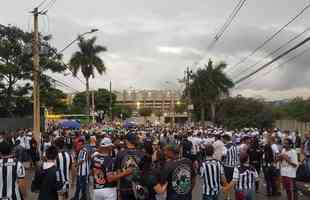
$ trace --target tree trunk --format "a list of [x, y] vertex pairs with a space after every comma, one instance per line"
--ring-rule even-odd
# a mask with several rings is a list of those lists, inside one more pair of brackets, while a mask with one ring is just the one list
[[211, 119], [213, 123], [214, 125], [215, 123], [215, 113], [216, 115], [215, 111], [216, 107], [214, 102], [212, 102], [210, 103], [211, 113]]
[[200, 119], [202, 123], [202, 127], [205, 127], [205, 109], [203, 105], [201, 108], [201, 119]]
[[89, 85], [89, 77], [85, 78], [86, 80], [86, 113], [89, 117], [90, 115], [90, 100]]

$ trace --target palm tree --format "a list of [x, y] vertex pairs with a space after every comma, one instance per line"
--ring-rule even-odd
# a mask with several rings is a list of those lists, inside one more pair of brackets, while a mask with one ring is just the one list
[[70, 67], [72, 71], [74, 76], [76, 77], [79, 71], [81, 71], [86, 81], [86, 104], [87, 114], [90, 115], [90, 104], [89, 85], [89, 81], [90, 77], [95, 77], [95, 69], [101, 76], [106, 70], [103, 60], [99, 57], [99, 53], [107, 51], [107, 47], [99, 45], [95, 45], [96, 39], [98, 38], [94, 37], [90, 38], [92, 39], [83, 39], [82, 36], [79, 40], [78, 47], [79, 45], [79, 51], [75, 52], [72, 56], [70, 60]]
[[192, 77], [192, 82], [189, 89], [190, 91], [191, 97], [194, 103], [200, 107], [201, 120], [204, 125], [205, 118], [205, 108], [210, 105], [211, 117], [212, 122], [215, 122], [215, 118], [216, 104], [220, 98], [224, 96], [229, 94], [229, 89], [235, 86], [233, 82], [230, 78], [229, 79], [223, 71], [227, 65], [223, 62], [219, 63], [218, 65], [214, 66], [212, 61], [210, 59], [208, 63], [202, 68], [198, 69], [196, 73]]

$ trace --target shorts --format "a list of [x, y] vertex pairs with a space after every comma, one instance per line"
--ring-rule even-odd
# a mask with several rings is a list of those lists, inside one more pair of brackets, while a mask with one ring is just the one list
[[102, 189], [95, 189], [94, 192], [94, 198], [92, 199], [97, 200], [117, 200], [117, 188], [106, 188]]
[[224, 166], [224, 171], [225, 177], [227, 181], [227, 182], [231, 182], [233, 179], [234, 167], [230, 167]]

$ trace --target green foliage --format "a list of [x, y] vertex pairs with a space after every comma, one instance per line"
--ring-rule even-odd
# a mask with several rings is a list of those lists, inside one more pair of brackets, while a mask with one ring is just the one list
[[186, 112], [187, 108], [186, 104], [181, 102], [180, 103], [175, 105], [175, 112], [177, 113], [181, 113], [181, 114], [185, 112]]
[[116, 117], [121, 118], [122, 115], [122, 119], [126, 119], [131, 117], [132, 115], [132, 109], [130, 107], [126, 106], [119, 105], [115, 105], [112, 107], [112, 111], [113, 117]]
[[[110, 97], [110, 92], [106, 89], [99, 89], [95, 92], [94, 97], [95, 95], [95, 108], [97, 111], [100, 110], [106, 112], [104, 113], [109, 113]], [[79, 93], [74, 96], [73, 100], [72, 109], [71, 107], [72, 112], [76, 114], [78, 113], [82, 113], [85, 111], [86, 105], [86, 92], [81, 92], [83, 93]], [[113, 92], [111, 95], [112, 99], [112, 107], [113, 107], [116, 101], [116, 96]]]
[[40, 99], [41, 101], [42, 106], [45, 106], [48, 110], [52, 110], [52, 112], [56, 114], [60, 114], [67, 113], [68, 111], [68, 107], [65, 101], [66, 95], [63, 91], [60, 90], [55, 88], [49, 87], [51, 88], [45, 88], [45, 89], [40, 91], [41, 95]]
[[155, 116], [157, 116], [159, 118], [163, 116], [163, 112], [161, 110], [157, 110], [154, 112]]
[[104, 74], [102, 73], [106, 71], [106, 68], [102, 60], [98, 55], [99, 54], [108, 50], [105, 46], [95, 45], [96, 39], [96, 37], [92, 37], [91, 39], [86, 39], [80, 38], [79, 41], [78, 45], [79, 47], [79, 51], [75, 52], [72, 56], [70, 60], [70, 65], [73, 71], [74, 76], [78, 76], [77, 75], [80, 70], [86, 79], [90, 78], [91, 76], [94, 77], [95, 73], [95, 68], [99, 74]]
[[139, 110], [139, 115], [143, 117], [147, 117], [151, 116], [152, 112], [152, 109], [148, 108], [142, 108], [140, 109]]
[[291, 119], [303, 122], [309, 122], [310, 120], [310, 99], [307, 99], [305, 100], [300, 97], [296, 97], [288, 102], [281, 105], [274, 105], [273, 108], [273, 115], [274, 115], [276, 119]]
[[77, 76], [78, 72], [81, 71], [86, 81], [86, 96], [85, 94], [86, 102], [86, 113], [90, 113], [89, 91], [89, 79], [92, 75], [93, 79], [95, 75], [95, 69], [101, 76], [106, 70], [106, 68], [103, 61], [99, 56], [100, 53], [107, 51], [107, 48], [103, 46], [97, 45], [95, 45], [96, 40], [96, 36], [90, 39], [86, 39], [86, 40], [81, 37], [79, 40], [78, 47], [79, 45], [79, 51], [75, 52], [72, 56], [70, 60], [70, 67], [73, 72], [73, 76]]
[[217, 123], [223, 125], [228, 128], [232, 129], [248, 127], [267, 128], [272, 127], [273, 122], [273, 118], [271, 108], [272, 107], [262, 100], [258, 99], [251, 98], [247, 98], [240, 96], [232, 98], [233, 97], [226, 98], [221, 100], [220, 105], [217, 111]]
[[[205, 68], [199, 68], [196, 73], [192, 75], [192, 81], [189, 87], [189, 93], [191, 97], [192, 102], [196, 110], [200, 110], [201, 120], [204, 121], [205, 116], [205, 112], [208, 107], [210, 108], [212, 122], [215, 120], [215, 111], [216, 105], [220, 98], [225, 95], [229, 95], [229, 89], [233, 87], [234, 85], [233, 81], [229, 78], [226, 75], [223, 71], [226, 67], [226, 64], [222, 62], [215, 66], [211, 60], [209, 60], [208, 64], [203, 67]], [[183, 92], [186, 93], [188, 92]]]
[[[32, 89], [29, 83], [32, 79], [32, 56], [31, 51], [32, 33], [25, 32], [17, 27], [0, 25], [0, 103], [0, 115], [4, 117], [22, 116], [31, 114], [32, 110], [30, 109], [31, 99], [29, 98]], [[40, 49], [45, 51], [40, 56], [41, 73], [47, 70], [54, 72], [63, 72], [65, 68], [60, 61], [61, 55], [54, 57], [54, 53], [57, 50], [48, 43], [50, 38], [40, 35], [39, 42], [41, 44]], [[42, 75], [42, 82], [50, 80], [44, 80], [46, 77]], [[25, 111], [20, 113], [19, 111]]]

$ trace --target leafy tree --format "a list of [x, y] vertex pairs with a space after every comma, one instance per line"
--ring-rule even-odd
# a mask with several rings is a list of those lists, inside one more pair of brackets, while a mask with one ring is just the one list
[[276, 105], [273, 106], [273, 112], [274, 116], [278, 119], [291, 119], [303, 122], [309, 122], [310, 120], [310, 112], [309, 114], [310, 106], [310, 99], [308, 99], [304, 100], [304, 99], [300, 97], [296, 97], [288, 102], [278, 106]]
[[251, 98], [245, 98], [241, 96], [232, 98], [231, 97], [220, 100], [220, 105], [217, 111], [217, 123], [223, 125], [228, 128], [233, 129], [239, 128], [250, 127], [267, 128], [272, 127], [273, 122], [273, 118], [271, 108], [272, 107], [262, 100]]
[[226, 68], [226, 64], [222, 62], [215, 66], [211, 60], [209, 60], [208, 64], [203, 67], [198, 69], [197, 72], [192, 75], [192, 82], [189, 87], [189, 92], [193, 103], [195, 107], [200, 109], [200, 115], [201, 115], [200, 119], [204, 125], [205, 117], [205, 112], [208, 106], [210, 108], [211, 116], [211, 120], [215, 123], [216, 111], [216, 105], [218, 101], [219, 103], [220, 98], [224, 96], [229, 94], [229, 89], [231, 89], [234, 85], [233, 81], [225, 75], [226, 74], [222, 71]]
[[[0, 95], [1, 101], [0, 108], [2, 116], [13, 116], [16, 114], [16, 110], [23, 110], [24, 106], [19, 103], [22, 101], [26, 103], [25, 105], [29, 105], [29, 94], [32, 88], [28, 82], [32, 80], [32, 57], [31, 50], [32, 34], [24, 31], [14, 26], [8, 26], [0, 25]], [[41, 73], [47, 70], [54, 72], [62, 72], [65, 70], [65, 66], [60, 61], [61, 55], [55, 56], [56, 49], [49, 44], [50, 37], [44, 37], [40, 34], [39, 40], [41, 52], [40, 59]], [[27, 114], [29, 113], [24, 112], [17, 114], [20, 115]], [[24, 111], [29, 111], [29, 108]], [[46, 77], [42, 75], [41, 78]]]
[[103, 61], [99, 56], [100, 53], [107, 51], [107, 48], [103, 46], [97, 45], [95, 44], [96, 40], [96, 37], [94, 37], [90, 39], [86, 39], [80, 38], [79, 41], [78, 45], [79, 47], [79, 51], [75, 52], [72, 56], [70, 60], [70, 66], [73, 71], [73, 76], [77, 76], [78, 72], [81, 71], [86, 81], [86, 106], [87, 114], [90, 114], [90, 103], [89, 84], [89, 80], [92, 75], [93, 79], [95, 75], [95, 69], [101, 76], [106, 70], [106, 68]]
[[47, 107], [48, 109], [53, 111], [53, 113], [59, 113], [57, 114], [66, 113], [68, 109], [67, 103], [65, 102], [66, 94], [62, 91], [58, 89], [50, 87], [40, 91], [41, 92], [41, 96], [40, 100], [41, 100], [43, 106]]
[[[99, 89], [95, 92], [94, 97], [95, 95], [95, 109], [98, 110], [104, 111], [105, 113], [109, 113], [110, 99], [110, 92], [106, 89]], [[79, 113], [83, 112], [83, 108], [85, 108], [87, 104], [86, 99], [86, 92], [81, 92], [83, 93], [79, 93], [74, 96], [72, 106], [72, 112]], [[112, 109], [116, 101], [116, 96], [113, 92], [111, 95], [112, 99]]]
[[156, 114], [154, 115], [158, 117], [158, 119], [159, 121], [162, 116], [163, 116], [163, 112], [160, 110], [156, 110], [154, 114]]
[[130, 107], [121, 105], [115, 105], [112, 107], [112, 111], [113, 117], [116, 117], [121, 118], [122, 115], [122, 119], [126, 119], [131, 117], [132, 115], [132, 109]]
[[152, 109], [148, 108], [143, 108], [139, 109], [139, 115], [145, 118], [151, 116], [152, 112]]
[[180, 102], [176, 104], [175, 107], [175, 112], [178, 113], [184, 113], [187, 109], [187, 107], [185, 103]]

